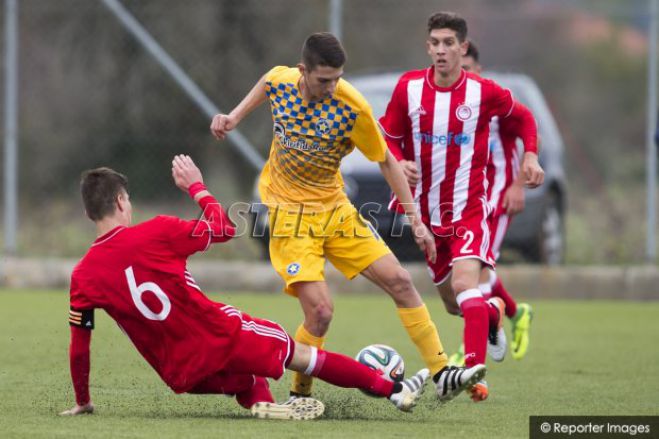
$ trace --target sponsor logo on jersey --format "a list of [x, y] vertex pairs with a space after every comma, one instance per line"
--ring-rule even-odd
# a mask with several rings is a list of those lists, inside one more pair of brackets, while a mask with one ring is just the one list
[[448, 146], [452, 145], [459, 146], [471, 143], [470, 142], [471, 138], [469, 134], [463, 133], [456, 133], [450, 132], [445, 135], [435, 135], [431, 133], [421, 132], [416, 132], [414, 135], [415, 140], [436, 145]]
[[[273, 132], [275, 137], [284, 148], [294, 149], [302, 151], [324, 151], [328, 148], [321, 146], [318, 142], [314, 142], [311, 144], [302, 139], [293, 140], [292, 138], [288, 136], [284, 125], [276, 121], [273, 126]], [[329, 125], [327, 129], [329, 130]]]
[[455, 114], [458, 119], [462, 121], [465, 121], [471, 118], [473, 112], [472, 111], [471, 107], [465, 104], [461, 104], [463, 105], [458, 106]]
[[287, 273], [292, 276], [294, 276], [299, 273], [301, 267], [299, 263], [292, 263], [288, 265], [287, 269]]

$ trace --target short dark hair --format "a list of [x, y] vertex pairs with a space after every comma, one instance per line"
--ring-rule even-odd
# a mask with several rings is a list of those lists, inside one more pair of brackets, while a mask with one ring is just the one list
[[469, 45], [468, 49], [465, 55], [465, 57], [472, 57], [476, 63], [479, 63], [479, 50], [477, 46], [474, 42], [473, 40], [469, 39], [468, 41]]
[[339, 41], [333, 34], [326, 32], [319, 32], [310, 35], [305, 41], [302, 50], [302, 61], [306, 68], [311, 72], [318, 65], [336, 68], [342, 67], [345, 63], [347, 58], [344, 48]]
[[126, 176], [111, 169], [106, 167], [102, 167], [85, 171], [81, 175], [80, 189], [87, 216], [93, 221], [98, 221], [115, 212], [115, 201], [122, 191], [128, 192], [128, 180]]
[[455, 31], [458, 39], [460, 42], [464, 42], [467, 37], [467, 23], [462, 17], [455, 13], [451, 12], [439, 12], [432, 15], [428, 20], [428, 33], [435, 29], [440, 29], [447, 28]]

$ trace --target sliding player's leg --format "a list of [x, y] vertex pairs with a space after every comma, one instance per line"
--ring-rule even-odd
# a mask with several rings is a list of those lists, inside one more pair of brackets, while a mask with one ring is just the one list
[[[423, 385], [428, 377], [428, 371], [425, 369], [401, 383], [394, 383], [385, 379], [374, 371], [349, 357], [339, 354], [328, 352], [293, 341], [280, 325], [271, 321], [255, 318], [243, 313], [231, 313], [240, 320], [241, 330], [236, 333], [237, 340], [226, 365], [222, 372], [229, 375], [253, 375], [278, 379], [282, 376], [285, 368], [310, 376], [317, 377], [337, 386], [362, 389], [377, 396], [389, 398], [400, 410], [410, 411], [423, 391]], [[322, 415], [323, 404], [311, 398], [295, 398], [284, 404], [277, 404], [270, 401], [258, 402], [251, 407], [252, 413], [259, 417], [294, 419], [309, 419]]]
[[250, 409], [253, 416], [261, 418], [300, 420], [314, 419], [322, 415], [324, 408], [322, 402], [309, 398], [298, 398], [295, 402], [281, 404], [275, 403], [269, 392], [266, 377], [278, 379], [282, 376], [293, 354], [295, 343], [280, 325], [272, 321], [252, 317], [232, 307], [230, 311], [224, 311], [241, 328], [233, 335], [236, 339], [230, 352], [222, 354], [227, 356], [227, 362], [221, 372], [222, 375], [229, 376], [244, 383], [244, 389], [231, 389], [242, 406]]
[[411, 411], [421, 395], [425, 383], [429, 377], [428, 369], [423, 369], [411, 377], [398, 383], [387, 380], [375, 371], [347, 356], [340, 354], [322, 350], [302, 344], [296, 343], [291, 360], [287, 367], [292, 370], [316, 377], [336, 386], [347, 388], [355, 388], [363, 390], [374, 396], [388, 398], [401, 411]]

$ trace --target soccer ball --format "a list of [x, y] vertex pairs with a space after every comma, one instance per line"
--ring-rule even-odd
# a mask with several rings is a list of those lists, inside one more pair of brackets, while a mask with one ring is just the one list
[[401, 382], [404, 378], [404, 362], [401, 356], [396, 350], [389, 346], [381, 344], [373, 344], [362, 349], [356, 356], [357, 361], [374, 370], [384, 378], [394, 382]]

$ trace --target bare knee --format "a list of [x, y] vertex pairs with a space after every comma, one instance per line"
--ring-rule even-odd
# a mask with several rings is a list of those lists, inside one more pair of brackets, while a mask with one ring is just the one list
[[473, 284], [473, 282], [469, 282], [467, 279], [459, 278], [454, 278], [451, 282], [451, 287], [453, 291], [456, 296], [462, 292], [472, 288], [476, 288], [478, 286]]
[[398, 267], [387, 280], [387, 284], [392, 291], [398, 294], [403, 294], [408, 291], [413, 289], [412, 278], [408, 271], [401, 267]]

